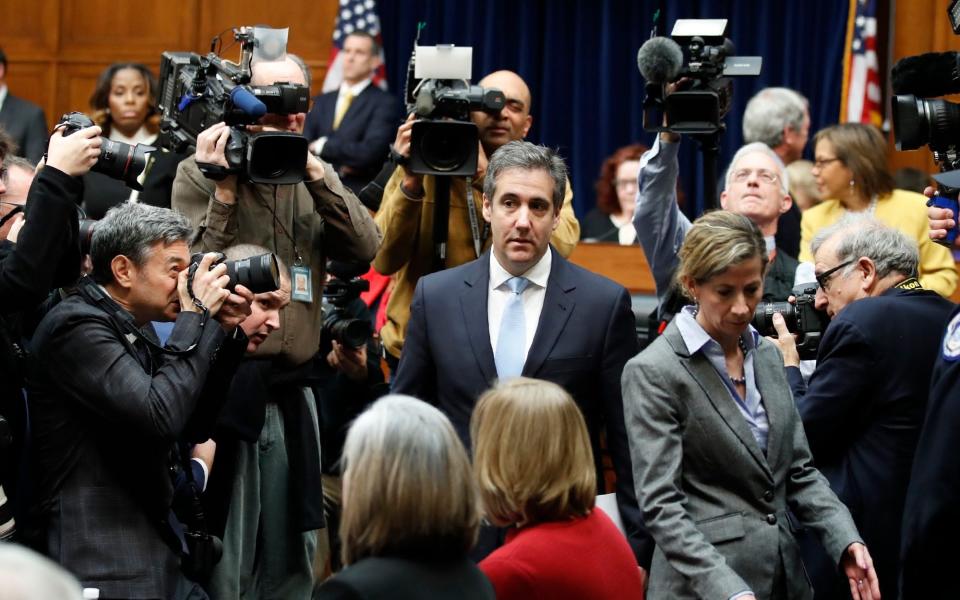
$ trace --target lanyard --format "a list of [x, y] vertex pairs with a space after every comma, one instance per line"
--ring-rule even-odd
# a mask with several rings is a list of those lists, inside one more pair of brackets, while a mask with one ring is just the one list
[[482, 248], [489, 234], [489, 223], [485, 222], [482, 234], [479, 225], [479, 221], [476, 212], [476, 203], [474, 198], [471, 178], [466, 178], [466, 198], [469, 218], [475, 253], [478, 259], [481, 256]]

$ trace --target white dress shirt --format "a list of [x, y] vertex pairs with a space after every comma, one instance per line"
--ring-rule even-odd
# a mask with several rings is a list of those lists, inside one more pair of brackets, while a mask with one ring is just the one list
[[[533, 266], [521, 275], [531, 281], [522, 294], [524, 312], [525, 338], [524, 362], [528, 354], [537, 329], [543, 305], [552, 262], [552, 253], [549, 249], [542, 258]], [[496, 350], [502, 317], [507, 301], [512, 293], [505, 282], [513, 276], [500, 265], [494, 253], [490, 251], [490, 270], [488, 294], [488, 324], [491, 347]]]

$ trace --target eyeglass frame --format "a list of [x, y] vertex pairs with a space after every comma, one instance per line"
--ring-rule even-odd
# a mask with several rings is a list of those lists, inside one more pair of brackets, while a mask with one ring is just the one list
[[[732, 172], [730, 176], [730, 181], [738, 183], [745, 183], [749, 178], [751, 174], [756, 174], [757, 179], [769, 185], [773, 185], [777, 183], [781, 180], [781, 176], [773, 171], [766, 169], [759, 169], [741, 168]], [[738, 174], [743, 174], [743, 179], [738, 181]], [[771, 177], [772, 181], [766, 181], [765, 177]]]
[[826, 159], [818, 159], [814, 160], [813, 164], [813, 168], [821, 170], [827, 165], [837, 161], [841, 161], [844, 160], [838, 157]]
[[819, 288], [826, 292], [828, 291], [831, 278], [837, 271], [854, 263], [857, 262], [857, 259], [851, 259], [823, 272], [819, 274], [815, 274], [815, 279], [817, 282]]

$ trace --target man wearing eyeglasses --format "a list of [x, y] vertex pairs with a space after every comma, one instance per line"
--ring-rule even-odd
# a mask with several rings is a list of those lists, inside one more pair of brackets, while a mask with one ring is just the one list
[[[676, 204], [676, 184], [679, 168], [677, 156], [680, 135], [663, 131], [651, 150], [642, 156], [633, 223], [654, 277], [658, 300], [658, 320], [668, 320], [679, 308], [681, 296], [673, 290], [673, 277], [679, 263], [678, 251], [691, 224]], [[780, 215], [786, 212], [792, 204], [785, 167], [776, 154], [764, 143], [757, 142], [743, 146], [734, 156], [726, 173], [726, 186], [720, 197], [722, 208], [747, 217], [758, 226], [765, 238], [770, 259], [764, 282], [763, 301], [784, 301], [791, 295], [798, 263], [788, 254], [777, 249], [774, 240]]]
[[[815, 462], [841, 500], [848, 506], [865, 543], [870, 547], [884, 598], [896, 598], [899, 570], [900, 526], [911, 468], [924, 418], [932, 372], [943, 332], [954, 305], [931, 290], [923, 289], [918, 280], [919, 252], [915, 241], [871, 218], [858, 217], [822, 230], [812, 241], [817, 283], [816, 306], [832, 317], [818, 348], [817, 366], [806, 386], [801, 375], [794, 339], [780, 316], [773, 317], [788, 376]], [[832, 597], [849, 586], [837, 576], [836, 567], [824, 553], [803, 544], [804, 560], [818, 597]]]
[[16, 243], [17, 235], [23, 223], [23, 208], [26, 203], [27, 196], [35, 174], [35, 167], [29, 160], [16, 156], [8, 156], [0, 169], [0, 178], [6, 189], [0, 197], [0, 241], [7, 240]]

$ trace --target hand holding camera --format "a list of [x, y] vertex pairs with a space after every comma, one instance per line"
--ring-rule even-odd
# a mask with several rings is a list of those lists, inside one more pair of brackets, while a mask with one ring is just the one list
[[71, 176], [81, 176], [88, 172], [98, 161], [102, 144], [101, 128], [97, 126], [90, 126], [78, 130], [69, 135], [64, 135], [65, 131], [59, 128], [50, 136], [45, 163]]
[[333, 368], [343, 373], [350, 379], [356, 381], [362, 381], [366, 379], [367, 375], [367, 349], [365, 344], [358, 347], [350, 347], [340, 343], [335, 340], [331, 340], [332, 349], [327, 356], [327, 362]]
[[182, 311], [201, 312], [202, 308], [198, 306], [197, 302], [207, 309], [211, 317], [217, 314], [231, 293], [228, 287], [230, 280], [226, 265], [221, 263], [211, 267], [215, 262], [223, 257], [216, 253], [206, 253], [195, 268], [185, 269], [179, 273], [178, 292]]
[[[224, 122], [219, 122], [198, 134], [197, 138], [195, 159], [199, 163], [206, 163], [221, 166], [225, 168], [229, 167], [225, 154], [225, 148], [230, 139], [231, 130]], [[230, 175], [215, 181], [215, 198], [220, 202], [231, 205], [236, 203], [236, 175]]]
[[772, 316], [772, 323], [776, 333], [776, 337], [768, 337], [768, 339], [776, 344], [780, 349], [783, 356], [784, 366], [792, 366], [799, 367], [800, 359], [796, 343], [796, 335], [789, 331], [787, 324], [782, 314], [775, 312]]

